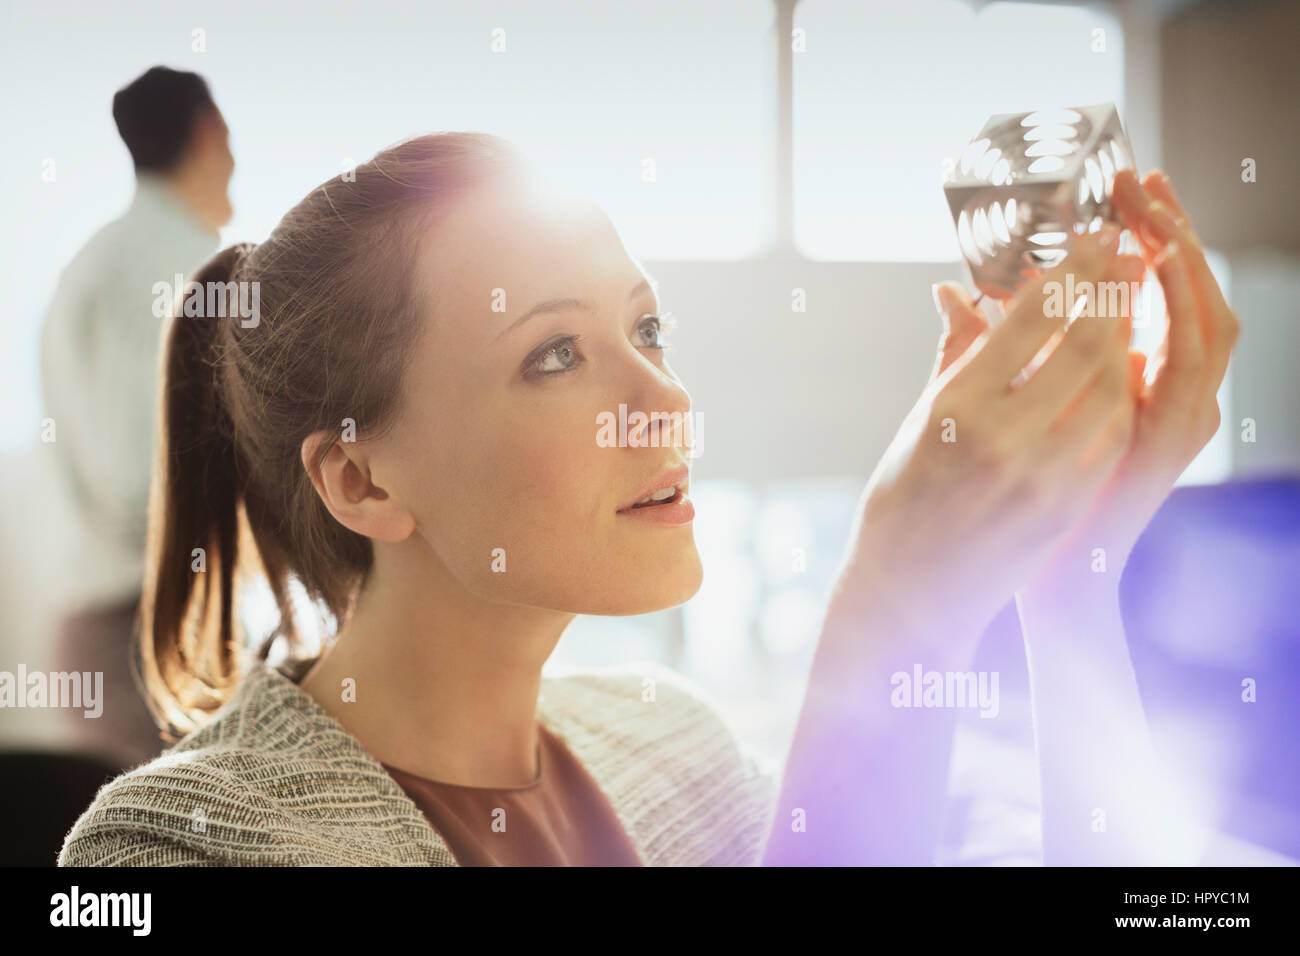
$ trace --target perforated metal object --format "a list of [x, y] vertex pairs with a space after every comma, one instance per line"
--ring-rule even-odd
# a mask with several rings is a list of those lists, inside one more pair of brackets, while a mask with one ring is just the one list
[[1113, 218], [1110, 199], [1115, 172], [1135, 166], [1132, 150], [1114, 104], [993, 115], [946, 175], [943, 188], [957, 229], [959, 246], [979, 292], [998, 299], [1010, 298], [1029, 276], [1060, 261], [1067, 253], [1070, 234], [1094, 231]]

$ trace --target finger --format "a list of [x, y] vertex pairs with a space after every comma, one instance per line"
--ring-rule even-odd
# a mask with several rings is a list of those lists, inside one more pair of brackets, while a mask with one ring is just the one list
[[1142, 254], [1148, 263], [1152, 262], [1163, 249], [1164, 241], [1153, 232], [1146, 218], [1146, 213], [1153, 200], [1138, 181], [1135, 172], [1126, 169], [1115, 173], [1112, 190], [1113, 210], [1122, 224], [1138, 239]]
[[979, 337], [989, 329], [989, 323], [983, 313], [973, 305], [970, 295], [956, 283], [947, 282], [934, 285], [932, 291], [936, 306], [944, 322], [944, 330], [941, 338], [938, 358], [932, 378], [941, 374], [966, 352]]
[[[1093, 294], [1095, 302], [1090, 314], [1082, 314], [1071, 323], [1061, 340], [1042, 364], [1017, 391], [1012, 401], [1014, 413], [1030, 434], [1037, 434], [1047, 429], [1097, 375], [1103, 363], [1110, 361], [1126, 364], [1129, 341], [1131, 334], [1132, 285], [1146, 266], [1137, 256], [1117, 256]], [[1115, 296], [1104, 288], [1107, 283], [1121, 283], [1122, 296]]]
[[1159, 401], [1178, 407], [1190, 404], [1194, 401], [1205, 365], [1205, 347], [1197, 316], [1198, 306], [1189, 281], [1190, 269], [1179, 243], [1170, 243], [1155, 266], [1164, 293], [1168, 322], [1166, 337], [1167, 358], [1153, 387]]
[[1148, 175], [1154, 195], [1149, 195], [1138, 186], [1132, 176], [1116, 177], [1116, 200], [1141, 224], [1138, 230], [1148, 253], [1153, 249], [1162, 251], [1170, 242], [1177, 242], [1183, 248], [1196, 297], [1201, 306], [1198, 319], [1205, 342], [1206, 360], [1211, 380], [1216, 383], [1221, 380], [1240, 332], [1239, 320], [1226, 301], [1182, 206], [1173, 192], [1172, 185], [1163, 173]]
[[[1183, 239], [1185, 244], [1193, 241], [1199, 246], [1180, 204], [1175, 208], [1164, 203], [1150, 188], [1159, 178], [1155, 173], [1149, 174], [1140, 184], [1133, 170], [1123, 170], [1116, 173], [1112, 191], [1113, 209], [1124, 226], [1138, 238], [1142, 254], [1148, 263], [1153, 263], [1170, 240]], [[1154, 219], [1162, 211], [1168, 214], [1166, 222], [1176, 223], [1176, 231], [1172, 233]]]
[[1123, 170], [1115, 175], [1114, 197], [1126, 224], [1139, 233], [1139, 237], [1157, 256], [1169, 242], [1178, 241], [1189, 255], [1193, 275], [1204, 287], [1206, 307], [1228, 309], [1218, 284], [1204, 257], [1203, 250], [1179, 201], [1172, 191], [1172, 186], [1163, 174], [1152, 174], [1146, 177], [1152, 188], [1150, 192], [1139, 185], [1131, 170]]
[[982, 349], [968, 364], [963, 373], [981, 388], [995, 394], [1006, 394], [1011, 382], [1038, 353], [1049, 339], [1065, 325], [1074, 303], [1064, 302], [1064, 292], [1083, 283], [1095, 282], [1105, 273], [1117, 251], [1118, 229], [1111, 223], [1098, 232], [1077, 237], [1073, 249], [1065, 259], [1027, 285], [1009, 304], [1006, 319], [991, 333]]
[[1182, 225], [1190, 230], [1190, 220], [1175, 192], [1171, 182], [1166, 174], [1161, 170], [1153, 170], [1144, 177], [1142, 181], [1143, 188], [1149, 195], [1162, 202], [1172, 211], [1176, 218], [1182, 220]]
[[1234, 347], [1240, 335], [1240, 322], [1234, 310], [1228, 305], [1199, 244], [1189, 230], [1178, 225], [1169, 210], [1156, 202], [1152, 218], [1177, 244], [1189, 275], [1193, 296], [1199, 306], [1197, 313], [1198, 323], [1204, 340], [1205, 360], [1208, 379], [1216, 389], [1223, 378]]
[[1160, 239], [1162, 246], [1175, 241], [1181, 245], [1191, 270], [1191, 274], [1200, 288], [1202, 302], [1210, 309], [1228, 309], [1217, 281], [1205, 258], [1203, 250], [1189, 226], [1181, 224], [1169, 207], [1159, 200], [1151, 200], [1145, 212], [1145, 217], [1155, 235]]
[[1149, 217], [1159, 235], [1178, 245], [1186, 265], [1194, 296], [1199, 305], [1198, 320], [1205, 343], [1207, 367], [1214, 382], [1221, 381], [1241, 327], [1237, 316], [1227, 303], [1199, 244], [1189, 228], [1180, 225], [1169, 208], [1157, 200], [1152, 205]]

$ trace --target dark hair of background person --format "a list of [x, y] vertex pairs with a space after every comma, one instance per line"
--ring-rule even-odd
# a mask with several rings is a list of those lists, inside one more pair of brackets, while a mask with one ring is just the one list
[[207, 82], [198, 74], [155, 66], [115, 93], [111, 111], [119, 132], [131, 155], [136, 171], [166, 173], [175, 167], [190, 142], [196, 120], [204, 110], [216, 110]]
[[528, 160], [510, 142], [484, 133], [448, 132], [414, 138], [381, 152], [373, 160], [318, 186], [285, 216], [264, 243], [233, 245], [216, 254], [191, 280], [202, 285], [259, 283], [259, 321], [246, 327], [240, 318], [173, 317], [164, 342], [159, 439], [151, 492], [144, 589], [136, 650], [140, 681], [155, 721], [166, 732], [188, 732], [230, 698], [246, 658], [239, 603], [242, 584], [264, 578], [279, 608], [280, 623], [261, 645], [257, 656], [265, 660], [273, 640], [282, 634], [295, 649], [300, 642], [289, 585], [294, 580], [341, 625], [373, 562], [372, 542], [335, 521], [317, 494], [301, 459], [303, 439], [320, 430], [339, 430], [351, 418], [359, 441], [379, 433], [397, 409], [400, 381], [421, 330], [430, 322], [433, 292], [416, 270], [424, 237], [448, 203], [471, 186], [489, 181], [498, 187], [533, 174]]

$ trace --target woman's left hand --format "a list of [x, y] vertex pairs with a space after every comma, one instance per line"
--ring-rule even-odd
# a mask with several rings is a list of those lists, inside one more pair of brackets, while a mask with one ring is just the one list
[[1159, 278], [1166, 303], [1168, 330], [1155, 357], [1157, 366], [1149, 383], [1144, 377], [1145, 355], [1132, 351], [1131, 382], [1135, 390], [1136, 408], [1131, 447], [1083, 520], [1073, 529], [1049, 564], [1064, 562], [1064, 568], [1087, 569], [1094, 548], [1105, 547], [1110, 570], [1121, 570], [1142, 531], [1167, 496], [1175, 481], [1218, 430], [1220, 419], [1217, 394], [1240, 330], [1239, 319], [1228, 305], [1206, 261], [1203, 250], [1167, 177], [1160, 170], [1149, 173], [1140, 184], [1132, 170], [1116, 173], [1113, 200], [1123, 225], [1137, 236], [1143, 258]]
[[[1150, 382], [1143, 377], [1145, 356], [1130, 350], [1133, 425], [1129, 446], [1087, 511], [1016, 598], [1028, 661], [1043, 812], [1043, 864], [1192, 866], [1204, 861], [1205, 826], [1174, 769], [1162, 763], [1149, 734], [1126, 636], [1118, 584], [1132, 548], [1184, 469], [1217, 431], [1221, 419], [1216, 397], [1238, 332], [1238, 319], [1225, 301], [1180, 203], [1162, 172], [1151, 172], [1140, 185], [1132, 171], [1116, 175], [1113, 198], [1121, 222], [1137, 236], [1144, 261], [1158, 275], [1167, 305], [1168, 326]], [[1110, 821], [1103, 839], [1091, 828], [1100, 807]]]

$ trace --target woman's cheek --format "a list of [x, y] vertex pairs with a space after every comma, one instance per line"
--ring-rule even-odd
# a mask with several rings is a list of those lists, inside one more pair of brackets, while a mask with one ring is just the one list
[[592, 452], [595, 446], [553, 429], [542, 435], [537, 430], [515, 429], [494, 436], [486, 447], [457, 452], [466, 464], [449, 493], [430, 501], [431, 524], [441, 530], [431, 537], [446, 563], [456, 569], [458, 577], [498, 595], [519, 597], [541, 588], [574, 560], [574, 551], [590, 540], [592, 516], [603, 488]]
[[567, 523], [577, 521], [606, 486], [601, 478], [600, 463], [594, 443], [569, 431], [548, 435], [535, 433], [522, 440], [513, 453], [505, 456], [508, 479], [528, 510], [541, 510], [543, 518], [564, 516]]

